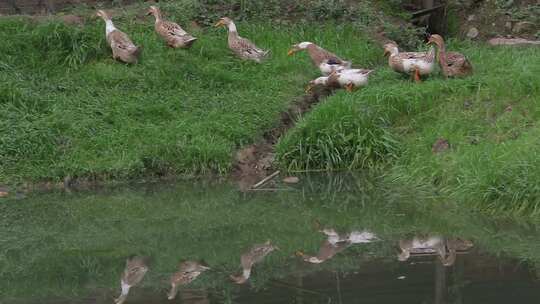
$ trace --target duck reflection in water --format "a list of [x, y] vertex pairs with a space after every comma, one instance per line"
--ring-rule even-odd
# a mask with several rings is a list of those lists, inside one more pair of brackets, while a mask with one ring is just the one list
[[447, 239], [441, 236], [434, 235], [436, 236], [416, 236], [411, 239], [404, 239], [399, 241], [399, 245], [401, 252], [398, 256], [398, 261], [407, 261], [411, 255], [425, 255], [436, 254], [441, 262], [445, 266], [452, 266], [456, 259], [456, 253], [459, 251], [466, 251], [472, 247], [473, 247], [473, 243], [467, 240], [463, 240], [459, 238], [453, 238]]
[[173, 274], [170, 279], [171, 289], [168, 294], [168, 299], [171, 300], [175, 298], [178, 292], [179, 287], [190, 283], [193, 281], [203, 272], [210, 269], [209, 267], [199, 262], [195, 261], [182, 261], [178, 267], [178, 271]]
[[295, 254], [302, 257], [304, 261], [315, 264], [319, 264], [334, 257], [335, 255], [344, 250], [353, 244], [371, 243], [372, 241], [379, 240], [374, 233], [367, 231], [353, 231], [349, 233], [343, 234], [338, 233], [334, 228], [324, 228], [319, 231], [327, 236], [327, 239], [322, 243], [316, 256], [307, 255], [301, 251], [299, 251]]
[[257, 244], [255, 245], [245, 253], [241, 255], [241, 264], [243, 271], [241, 275], [231, 275], [230, 277], [232, 281], [238, 284], [242, 284], [246, 282], [249, 278], [251, 274], [252, 267], [257, 263], [261, 262], [268, 254], [275, 250], [279, 250], [279, 248], [271, 243], [269, 239], [268, 241], [263, 244]]
[[128, 295], [130, 288], [137, 285], [141, 282], [148, 270], [148, 257], [132, 256], [126, 260], [126, 265], [121, 277], [121, 294], [115, 301], [116, 304], [122, 304], [126, 299]]

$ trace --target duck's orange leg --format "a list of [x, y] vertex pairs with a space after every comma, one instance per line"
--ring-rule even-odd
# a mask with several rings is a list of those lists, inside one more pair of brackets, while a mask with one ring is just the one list
[[415, 82], [417, 83], [421, 83], [422, 81], [420, 75], [419, 69], [415, 69], [414, 78]]
[[353, 92], [355, 88], [354, 84], [350, 83], [346, 85], [345, 88], [348, 92]]

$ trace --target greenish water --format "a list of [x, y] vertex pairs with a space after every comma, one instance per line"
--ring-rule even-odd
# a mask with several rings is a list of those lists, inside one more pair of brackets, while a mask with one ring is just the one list
[[[125, 303], [167, 303], [168, 279], [181, 259], [203, 260], [212, 268], [183, 289], [175, 303], [509, 303], [539, 303], [540, 241], [537, 224], [515, 220], [491, 220], [438, 199], [429, 193], [399, 185], [381, 178], [359, 173], [327, 176], [301, 176], [300, 184], [286, 185], [278, 182], [264, 186], [277, 191], [239, 192], [234, 184], [214, 181], [185, 182], [161, 184], [140, 184], [88, 191], [32, 194], [25, 198], [0, 200], [0, 303], [112, 303], [120, 290], [120, 278], [127, 256], [138, 255], [150, 257], [149, 270], [140, 285], [133, 287]], [[406, 261], [397, 261], [400, 240], [437, 235], [449, 240], [458, 238], [472, 242], [473, 247], [459, 252], [454, 263], [445, 267], [435, 255], [413, 255]], [[352, 231], [369, 231], [377, 236], [378, 240], [363, 244], [348, 244], [347, 248], [321, 264], [309, 264], [294, 254], [297, 250], [315, 256], [326, 238], [316, 227], [316, 222], [327, 228], [334, 228], [343, 235]], [[240, 271], [240, 256], [246, 249], [269, 240], [281, 247], [255, 266], [249, 282], [244, 285], [233, 284], [227, 277]]]

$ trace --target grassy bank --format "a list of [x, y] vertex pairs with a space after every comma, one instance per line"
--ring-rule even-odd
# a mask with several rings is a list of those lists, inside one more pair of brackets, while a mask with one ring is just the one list
[[[438, 75], [417, 86], [384, 66], [371, 78], [369, 87], [352, 94], [341, 92], [329, 98], [306, 117], [278, 145], [279, 156], [283, 165], [293, 170], [370, 168], [391, 165], [391, 176], [415, 184], [431, 185], [461, 202], [478, 206], [487, 211], [509, 211], [522, 214], [538, 215], [540, 204], [540, 189], [535, 182], [539, 179], [538, 162], [540, 105], [538, 104], [540, 93], [540, 50], [532, 48], [515, 49], [509, 48], [491, 48], [481, 45], [453, 43], [449, 46], [468, 55], [475, 66], [475, 75], [469, 78], [445, 80]], [[440, 137], [449, 141], [450, 149], [442, 153], [432, 153], [432, 146]]]
[[233, 153], [238, 147], [251, 143], [278, 120], [279, 114], [295, 97], [303, 94], [304, 83], [317, 75], [304, 55], [291, 60], [285, 53], [291, 44], [305, 40], [317, 41], [334, 50], [354, 41], [344, 54], [369, 65], [371, 56], [363, 57], [374, 50], [354, 27], [333, 25], [323, 28], [310, 24], [289, 26], [266, 23], [238, 23], [241, 34], [273, 52], [271, 58], [261, 65], [238, 60], [230, 55], [226, 45], [226, 30], [187, 28], [200, 38], [191, 50], [170, 50], [154, 34], [151, 18], [141, 20], [126, 13], [115, 18], [117, 26], [131, 35], [133, 40], [144, 48], [142, 62], [133, 66], [127, 66], [113, 61], [104, 39], [104, 23], [100, 20], [90, 21], [84, 28], [73, 28], [56, 22], [33, 23], [11, 18], [0, 19], [0, 38], [3, 42], [0, 48], [0, 96], [3, 106], [0, 110], [0, 157], [2, 161], [0, 182], [15, 182], [25, 180], [61, 179], [68, 175], [78, 177], [121, 178], [168, 174], [189, 174], [211, 172], [225, 173], [230, 169]]
[[[384, 16], [403, 17], [390, 0], [374, 7], [366, 3], [350, 6], [341, 1], [309, 1], [288, 6], [282, 1], [269, 2], [223, 1], [217, 3], [177, 1], [159, 3], [170, 19], [181, 21], [199, 40], [191, 50], [170, 50], [153, 32], [152, 19], [143, 16], [146, 4], [115, 11], [115, 23], [145, 49], [139, 65], [127, 66], [113, 61], [104, 38], [104, 26], [101, 20], [88, 19], [84, 27], [70, 27], [57, 22], [38, 22], [13, 18], [0, 18], [0, 103], [0, 184], [26, 181], [61, 180], [67, 176], [103, 179], [119, 179], [182, 174], [227, 173], [231, 168], [234, 153], [238, 148], [255, 142], [278, 121], [279, 115], [302, 91], [308, 80], [319, 76], [304, 53], [287, 58], [286, 51], [291, 44], [301, 41], [314, 41], [363, 67], [376, 69], [368, 87], [352, 94], [339, 92], [319, 105], [279, 142], [276, 155], [281, 166], [291, 170], [327, 170], [385, 168], [390, 178], [429, 187], [446, 196], [488, 211], [538, 215], [540, 204], [538, 156], [540, 74], [539, 49], [490, 48], [480, 43], [451, 42], [448, 48], [464, 52], [473, 62], [475, 75], [467, 78], [446, 80], [437, 75], [418, 85], [388, 69], [380, 48], [367, 39], [367, 32], [380, 25], [388, 36], [410, 49], [418, 47], [417, 30], [401, 31], [399, 27], [384, 21]], [[223, 14], [235, 16], [242, 34], [273, 53], [271, 58], [262, 65], [239, 61], [228, 53], [225, 31], [206, 27]], [[450, 149], [437, 155], [430, 148], [440, 137], [449, 141]], [[89, 17], [90, 10], [80, 8], [80, 13]], [[203, 28], [190, 23], [195, 19]]]

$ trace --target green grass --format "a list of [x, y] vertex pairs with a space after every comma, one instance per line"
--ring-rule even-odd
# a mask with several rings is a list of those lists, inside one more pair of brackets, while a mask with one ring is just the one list
[[306, 55], [292, 59], [285, 55], [289, 46], [303, 40], [317, 41], [330, 49], [339, 49], [351, 40], [356, 44], [346, 55], [358, 52], [358, 57], [370, 49], [360, 33], [347, 26], [276, 26], [269, 23], [239, 23], [240, 33], [272, 52], [271, 58], [262, 65], [240, 61], [232, 56], [226, 46], [226, 31], [212, 28], [201, 30], [190, 29], [200, 39], [191, 50], [174, 50], [167, 48], [154, 32], [150, 19], [141, 21], [127, 14], [115, 17], [116, 25], [130, 35], [134, 42], [144, 48], [141, 64], [129, 66], [113, 61], [104, 38], [104, 23], [93, 19], [83, 28], [73, 28], [57, 23], [36, 24], [10, 18], [1, 18], [0, 75], [0, 100], [3, 106], [0, 110], [0, 156], [2, 160], [0, 182], [34, 181], [46, 179], [57, 180], [65, 176], [94, 177], [102, 179], [139, 177], [157, 174], [190, 174], [214, 172], [225, 173], [230, 169], [233, 153], [239, 147], [253, 142], [278, 121], [279, 113], [297, 96], [303, 94], [303, 85], [318, 74], [310, 68]]
[[[467, 78], [446, 80], [436, 75], [418, 86], [382, 65], [371, 78], [369, 86], [351, 94], [341, 92], [327, 99], [323, 105], [315, 109], [281, 140], [278, 146], [279, 158], [284, 166], [292, 170], [337, 169], [352, 169], [382, 167], [389, 169], [391, 177], [416, 183], [431, 185], [464, 204], [471, 204], [489, 212], [505, 212], [538, 216], [540, 205], [540, 189], [537, 185], [538, 176], [539, 127], [537, 123], [540, 118], [540, 63], [537, 59], [540, 51], [534, 48], [492, 48], [480, 45], [454, 43], [449, 46], [468, 55], [475, 67], [475, 75]], [[451, 149], [441, 154], [432, 154], [431, 147], [439, 137], [450, 141]]]
[[[295, 7], [288, 16], [282, 2], [218, 2], [219, 9], [211, 10], [212, 5], [205, 2], [182, 1], [160, 3], [171, 19], [180, 21], [200, 39], [191, 50], [170, 50], [153, 32], [151, 19], [142, 17], [146, 3], [115, 11], [115, 23], [144, 48], [141, 64], [129, 66], [113, 61], [104, 39], [104, 24], [99, 20], [88, 18], [86, 27], [74, 28], [53, 22], [39, 23], [13, 18], [0, 18], [0, 104], [0, 184], [27, 181], [60, 180], [67, 176], [103, 179], [120, 179], [167, 175], [188, 175], [229, 172], [235, 150], [256, 141], [279, 120], [279, 115], [302, 91], [308, 80], [319, 76], [304, 53], [288, 58], [285, 52], [291, 44], [301, 41], [313, 41], [363, 67], [376, 69], [369, 86], [353, 94], [340, 92], [321, 103], [278, 143], [277, 148], [279, 164], [290, 170], [333, 170], [374, 168], [387, 170], [390, 178], [431, 186], [445, 196], [493, 213], [538, 214], [540, 203], [537, 163], [540, 75], [539, 50], [532, 48], [492, 48], [479, 44], [451, 41], [449, 48], [464, 52], [473, 62], [475, 75], [467, 78], [446, 80], [435, 75], [419, 86], [389, 70], [378, 46], [368, 41], [363, 32], [385, 20], [368, 5], [347, 6], [341, 1], [324, 2], [314, 1]], [[237, 60], [226, 49], [226, 31], [208, 27], [190, 28], [190, 20], [208, 25], [224, 12], [239, 18], [240, 33], [273, 52], [271, 59], [261, 65]], [[450, 140], [451, 150], [437, 155], [431, 152], [431, 145], [440, 137]], [[393, 3], [382, 4], [386, 14], [391, 14]], [[417, 40], [404, 38], [406, 45], [417, 45]], [[312, 20], [339, 20], [321, 25]], [[88, 17], [90, 9], [80, 9]], [[294, 14], [307, 13], [306, 19]], [[266, 22], [262, 18], [278, 18]], [[402, 33], [390, 30], [388, 34]]]

